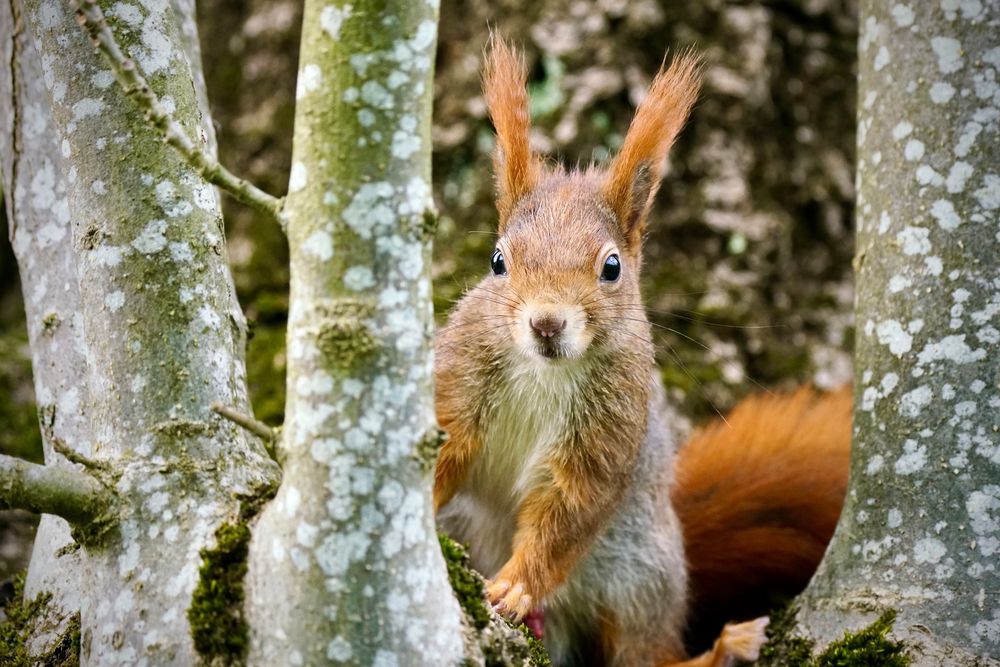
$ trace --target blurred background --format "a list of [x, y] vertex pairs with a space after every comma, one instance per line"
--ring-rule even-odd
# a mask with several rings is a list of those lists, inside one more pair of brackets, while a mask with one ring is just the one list
[[[668, 50], [694, 47], [706, 56], [705, 85], [694, 115], [676, 145], [652, 216], [645, 252], [644, 281], [664, 382], [673, 401], [694, 425], [709, 419], [752, 391], [783, 389], [808, 381], [827, 388], [850, 381], [853, 340], [852, 283], [857, 10], [855, 0], [793, 0], [760, 2], [705, 0], [442, 0], [434, 120], [434, 192], [441, 219], [435, 247], [435, 304], [442, 319], [462, 290], [487, 272], [495, 224], [490, 157], [494, 139], [478, 84], [483, 49], [490, 25], [526, 49], [535, 149], [572, 165], [605, 160], [620, 144], [635, 106]], [[289, 170], [301, 0], [198, 0], [205, 74], [223, 163], [273, 194], [284, 194]], [[273, 425], [281, 424], [284, 401], [284, 333], [288, 303], [287, 245], [278, 227], [255, 211], [223, 197], [231, 262], [240, 298], [253, 330], [248, 349], [249, 380], [256, 416]], [[4, 221], [0, 242], [0, 452], [38, 461], [42, 457], [20, 288]], [[0, 582], [25, 566], [35, 519], [23, 513], [1, 513], [0, 518]]]

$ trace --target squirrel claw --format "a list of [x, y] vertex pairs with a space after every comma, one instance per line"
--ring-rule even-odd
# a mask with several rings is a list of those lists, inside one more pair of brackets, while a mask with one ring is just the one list
[[498, 604], [511, 588], [511, 582], [505, 579], [498, 580], [486, 580], [486, 596], [488, 601], [494, 605]]
[[489, 601], [494, 606], [494, 610], [506, 617], [514, 623], [520, 622], [531, 610], [533, 606], [533, 597], [525, 592], [524, 587], [521, 583], [512, 585], [509, 580], [499, 580], [488, 584], [486, 593]]

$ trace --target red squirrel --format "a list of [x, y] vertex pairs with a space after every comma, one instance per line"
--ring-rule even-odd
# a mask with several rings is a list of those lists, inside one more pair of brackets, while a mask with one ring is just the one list
[[[540, 604], [544, 607], [545, 644], [555, 665], [605, 664], [617, 667], [721, 667], [737, 660], [754, 660], [763, 641], [766, 618], [725, 626], [711, 650], [689, 661], [684, 642], [691, 592], [715, 603], [725, 593], [713, 588], [711, 577], [752, 573], [756, 565], [725, 544], [757, 556], [755, 535], [741, 542], [736, 507], [755, 507], [742, 488], [722, 487], [711, 466], [717, 457], [738, 467], [739, 456], [714, 452], [712, 430], [681, 451], [678, 483], [674, 484], [675, 446], [667, 427], [668, 409], [655, 364], [650, 327], [638, 293], [642, 238], [667, 154], [699, 92], [699, 60], [685, 52], [657, 74], [609, 168], [568, 171], [544, 164], [529, 148], [529, 117], [523, 61], [511, 46], [494, 37], [486, 59], [483, 89], [498, 139], [494, 156], [499, 226], [489, 274], [460, 300], [436, 339], [436, 417], [449, 436], [440, 453], [435, 473], [434, 502], [440, 527], [469, 548], [473, 566], [488, 576], [487, 599], [514, 621]], [[750, 494], [756, 480], [739, 479]], [[737, 504], [731, 511], [714, 509], [715, 504]], [[765, 468], [772, 450], [760, 452]]]

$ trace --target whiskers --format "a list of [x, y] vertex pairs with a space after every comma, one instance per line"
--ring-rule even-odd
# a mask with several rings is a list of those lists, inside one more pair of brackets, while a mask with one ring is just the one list
[[[713, 399], [706, 379], [701, 377], [683, 358], [682, 351], [683, 346], [677, 347], [678, 338], [706, 352], [712, 353], [714, 349], [710, 345], [690, 334], [661, 322], [666, 317], [707, 327], [725, 330], [763, 330], [783, 328], [783, 324], [743, 325], [713, 321], [705, 318], [697, 311], [681, 309], [667, 311], [646, 308], [641, 302], [631, 302], [617, 303], [615, 294], [606, 294], [595, 288], [584, 297], [583, 304], [586, 310], [595, 309], [599, 312], [592, 319], [610, 319], [648, 325], [648, 334], [640, 335], [633, 330], [603, 326], [599, 328], [608, 332], [602, 338], [607, 339], [623, 332], [627, 335], [653, 346], [664, 363], [678, 370], [691, 384], [700, 399], [724, 422], [728, 424], [723, 413]], [[749, 374], [744, 373], [745, 380], [768, 393], [773, 393]], [[691, 294], [687, 293], [672, 296], [687, 296]]]

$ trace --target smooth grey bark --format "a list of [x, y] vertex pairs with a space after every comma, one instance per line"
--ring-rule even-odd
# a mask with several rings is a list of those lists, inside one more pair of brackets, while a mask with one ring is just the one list
[[439, 443], [432, 400], [432, 315], [428, 221], [434, 217], [430, 186], [430, 120], [438, 2], [356, 1], [349, 4], [307, 0], [303, 20], [292, 164], [286, 211], [291, 261], [291, 299], [288, 332], [287, 403], [280, 452], [284, 474], [281, 488], [256, 525], [250, 547], [247, 614], [252, 629], [251, 664], [451, 665], [463, 658], [462, 616], [449, 586], [433, 520], [430, 476]]
[[854, 450], [849, 494], [834, 538], [818, 573], [802, 599], [801, 626], [824, 642], [892, 607], [899, 612], [894, 633], [906, 640], [919, 664], [973, 664], [973, 656], [1000, 656], [1000, 341], [1000, 85], [1000, 2], [885, 3], [866, 0], [861, 8], [858, 151], [857, 338]]
[[[49, 107], [41, 60], [25, 23], [21, 2], [0, 3], [0, 31], [5, 67], [0, 67], [0, 155], [10, 240], [16, 256], [22, 284], [32, 362], [34, 388], [43, 434], [45, 465], [66, 469], [74, 466], [52, 449], [52, 438], [59, 438], [68, 448], [88, 456], [92, 446], [90, 422], [78, 405], [89, 392], [75, 254], [72, 244], [67, 178], [59, 139]], [[79, 609], [79, 597], [74, 588], [80, 577], [79, 551], [63, 549], [72, 542], [69, 526], [62, 517], [43, 515], [37, 528], [24, 594], [33, 598], [44, 590], [53, 593], [52, 608], [66, 617]], [[40, 653], [58, 634], [58, 628], [47, 636], [34, 638], [33, 644]]]
[[[107, 63], [96, 53], [64, 1], [14, 1], [3, 15], [17, 46], [5, 84], [13, 93], [3, 153], [4, 176], [13, 186], [8, 211], [25, 288], [36, 373], [53, 365], [41, 392], [43, 426], [68, 424], [59, 438], [113, 470], [119, 510], [118, 523], [98, 542], [86, 542], [76, 553], [85, 576], [46, 580], [68, 611], [81, 611], [83, 664], [191, 664], [196, 660], [185, 613], [196, 582], [200, 548], [210, 544], [216, 527], [238, 512], [237, 494], [252, 495], [275, 481], [277, 471], [259, 443], [209, 410], [212, 400], [246, 410], [243, 318], [232, 292], [216, 192], [163, 144], [115, 83]], [[192, 40], [182, 38], [182, 27], [194, 24], [175, 13], [178, 3], [105, 3], [122, 44], [130, 50], [158, 95], [170, 104], [189, 136], [209, 142], [199, 129], [210, 124], [193, 84]], [[39, 541], [30, 574], [52, 561], [54, 541]], [[68, 330], [58, 347], [45, 337]]]

